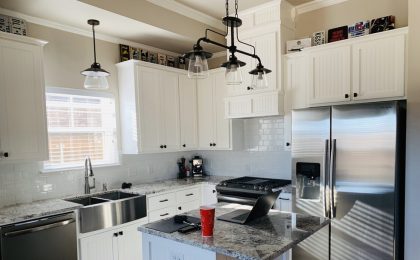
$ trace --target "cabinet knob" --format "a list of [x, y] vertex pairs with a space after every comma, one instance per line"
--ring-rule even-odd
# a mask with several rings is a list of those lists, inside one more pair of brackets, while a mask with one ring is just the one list
[[118, 233], [114, 233], [113, 235], [114, 237], [118, 237]]
[[248, 85], [247, 90], [253, 90], [253, 88], [249, 86]]
[[345, 97], [346, 99], [349, 98], [349, 94], [345, 94]]
[[290, 146], [290, 143], [288, 142], [287, 141], [286, 146]]
[[162, 147], [166, 149], [168, 147], [165, 145]]
[[213, 143], [213, 146], [216, 146], [216, 143]]
[[216, 190], [212, 190], [213, 193], [216, 193]]
[[186, 144], [181, 145], [184, 147], [186, 147]]
[[213, 146], [212, 142], [211, 144], [210, 142], [210, 146]]
[[162, 145], [160, 145], [160, 148], [163, 149], [165, 147]]
[[354, 97], [358, 97], [358, 93], [354, 93], [353, 95]]
[[182, 207], [180, 206], [179, 205], [178, 210], [182, 210]]
[[117, 234], [122, 235], [123, 235], [123, 231], [121, 231]]
[[9, 153], [7, 152], [5, 152], [1, 153], [0, 151], [0, 158], [8, 158], [9, 157]]

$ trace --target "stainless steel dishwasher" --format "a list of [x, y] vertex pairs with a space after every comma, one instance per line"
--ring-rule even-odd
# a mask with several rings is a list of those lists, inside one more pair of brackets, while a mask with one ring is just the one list
[[1, 237], [0, 244], [0, 260], [77, 260], [77, 248], [76, 229], [75, 214], [72, 212], [65, 214], [50, 216], [4, 226], [0, 227], [0, 233]]

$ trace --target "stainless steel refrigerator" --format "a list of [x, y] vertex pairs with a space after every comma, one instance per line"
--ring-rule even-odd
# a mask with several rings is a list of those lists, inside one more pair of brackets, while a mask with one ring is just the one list
[[393, 101], [364, 104], [349, 105], [315, 108], [292, 111], [292, 159], [293, 208], [294, 212], [328, 217], [332, 220], [330, 225], [298, 245], [293, 251], [293, 260], [311, 260], [315, 259], [326, 260], [380, 260], [403, 259], [405, 148], [405, 125], [406, 105], [405, 101]]

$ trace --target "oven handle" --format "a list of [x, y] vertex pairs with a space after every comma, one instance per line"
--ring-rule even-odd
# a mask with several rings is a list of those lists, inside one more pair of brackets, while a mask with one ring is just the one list
[[250, 205], [254, 205], [257, 199], [251, 198], [242, 197], [236, 196], [231, 196], [218, 194], [217, 196], [218, 202], [223, 202], [236, 203]]
[[8, 238], [17, 236], [22, 235], [33, 233], [45, 230], [54, 228], [59, 227], [65, 226], [74, 222], [76, 221], [73, 219], [68, 219], [66, 220], [57, 222], [49, 224], [31, 228], [14, 231], [8, 232], [4, 234], [4, 237]]

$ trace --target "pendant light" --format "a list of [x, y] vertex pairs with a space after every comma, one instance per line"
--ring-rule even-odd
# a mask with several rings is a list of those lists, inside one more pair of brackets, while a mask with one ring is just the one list
[[[265, 69], [259, 57], [255, 53], [255, 48], [254, 46], [239, 40], [238, 29], [242, 24], [242, 20], [238, 16], [238, 0], [235, 0], [235, 16], [229, 16], [229, 0], [226, 0], [225, 4], [226, 10], [226, 17], [224, 17], [222, 21], [226, 28], [226, 33], [222, 34], [210, 29], [206, 29], [204, 37], [198, 39], [192, 51], [188, 52], [183, 56], [189, 60], [188, 71], [188, 76], [191, 78], [196, 78], [200, 79], [209, 77], [207, 60], [212, 56], [212, 54], [204, 51], [200, 44], [202, 42], [212, 44], [227, 49], [231, 54], [228, 61], [222, 64], [221, 67], [226, 67], [226, 79], [227, 85], [240, 85], [242, 82], [241, 68], [247, 64], [237, 59], [234, 53], [239, 53], [243, 55], [249, 56], [259, 61], [258, 62], [257, 67], [248, 73], [253, 74], [253, 83], [252, 81], [253, 88], [264, 88], [268, 87], [267, 74], [272, 71], [268, 69]], [[226, 37], [230, 29], [230, 46], [224, 45], [209, 39], [208, 36], [208, 32], [212, 32], [219, 35]], [[235, 39], [240, 43], [249, 46], [253, 48], [253, 53], [249, 53], [238, 49], [235, 45]]]
[[81, 72], [81, 74], [85, 76], [84, 87], [87, 89], [108, 89], [108, 86], [109, 87], [107, 78], [110, 74], [110, 73], [103, 69], [101, 67], [99, 63], [97, 63], [96, 56], [96, 48], [95, 35], [95, 31], [94, 27], [100, 24], [101, 23], [97, 20], [91, 19], [87, 21], [87, 23], [92, 26], [93, 38], [94, 61], [94, 62], [91, 66], [91, 67]]

